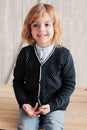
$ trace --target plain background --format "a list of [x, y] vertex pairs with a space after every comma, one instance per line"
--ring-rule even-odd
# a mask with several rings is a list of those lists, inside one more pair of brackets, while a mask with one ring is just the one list
[[64, 46], [68, 48], [71, 52], [73, 57], [76, 71], [76, 86], [81, 87], [87, 87], [86, 84], [87, 86], [87, 0], [0, 0], [0, 84], [5, 83], [12, 83], [13, 75], [13, 67], [14, 67], [17, 56], [22, 46], [21, 37], [21, 33], [24, 19], [31, 7], [40, 2], [44, 3], [48, 3], [53, 5], [57, 10], [57, 11], [62, 23], [64, 31], [64, 36], [63, 40], [64, 42]]

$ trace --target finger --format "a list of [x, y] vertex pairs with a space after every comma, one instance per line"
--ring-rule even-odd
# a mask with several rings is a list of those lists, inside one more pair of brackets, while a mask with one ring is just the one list
[[35, 111], [32, 115], [32, 117], [40, 117], [40, 114], [36, 114]]
[[50, 106], [46, 105], [44, 105], [39, 108], [43, 109], [46, 109]]
[[32, 111], [31, 113], [30, 111], [26, 113], [30, 116], [29, 117], [33, 118], [31, 117], [39, 117], [40, 115], [38, 113], [38, 115]]
[[34, 110], [36, 110], [38, 106], [38, 102], [37, 102], [34, 108]]
[[41, 114], [41, 110], [37, 110], [35, 113], [36, 115], [40, 115]]
[[44, 116], [45, 112], [44, 109], [41, 109], [38, 114], [43, 114]]

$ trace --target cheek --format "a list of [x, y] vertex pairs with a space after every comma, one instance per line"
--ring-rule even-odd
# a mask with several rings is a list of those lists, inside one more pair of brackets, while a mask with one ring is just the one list
[[33, 34], [33, 30], [31, 28], [31, 34]]
[[50, 32], [50, 33], [53, 37], [54, 33], [54, 29], [51, 29]]
[[31, 30], [32, 37], [33, 36], [35, 35], [35, 30]]

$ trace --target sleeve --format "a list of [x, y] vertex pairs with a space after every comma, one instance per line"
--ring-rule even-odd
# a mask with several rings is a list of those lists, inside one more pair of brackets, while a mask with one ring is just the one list
[[66, 55], [63, 57], [64, 62], [65, 61], [63, 66], [61, 70], [62, 80], [62, 86], [60, 91], [57, 95], [57, 97], [53, 99], [49, 102], [51, 110], [51, 111], [58, 110], [58, 109], [61, 110], [61, 108], [65, 110], [69, 102], [70, 97], [73, 92], [75, 88], [75, 71], [73, 59], [71, 54], [69, 50], [68, 53], [67, 58]]
[[13, 87], [16, 98], [18, 103], [21, 108], [23, 104], [26, 103], [30, 103], [29, 99], [27, 99], [26, 93], [24, 88], [25, 86], [25, 55], [24, 57], [25, 53], [23, 49], [22, 49], [19, 54], [17, 58], [16, 65], [15, 66], [13, 75], [14, 75], [13, 83]]

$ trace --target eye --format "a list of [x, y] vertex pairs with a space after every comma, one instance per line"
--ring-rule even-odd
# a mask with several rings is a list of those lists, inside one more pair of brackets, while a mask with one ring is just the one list
[[47, 27], [51, 25], [48, 23], [45, 24], [46, 28]]
[[35, 23], [33, 23], [32, 26], [34, 28], [39, 26], [39, 24]]
[[49, 27], [53, 25], [53, 23], [51, 22], [47, 22], [49, 23], [45, 23], [45, 27]]

